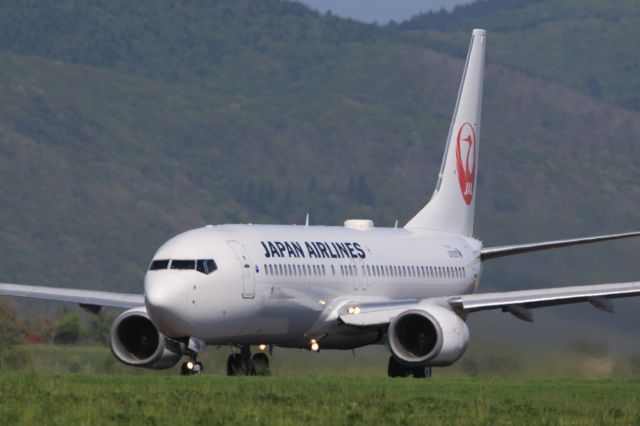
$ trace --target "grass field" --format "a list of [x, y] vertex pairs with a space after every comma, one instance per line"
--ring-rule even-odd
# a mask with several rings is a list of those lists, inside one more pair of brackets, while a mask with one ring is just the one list
[[464, 360], [452, 367], [434, 369], [434, 380], [386, 379], [387, 349], [374, 347], [355, 352], [323, 351], [317, 354], [305, 351], [276, 349], [272, 357], [273, 377], [225, 377], [224, 370], [229, 348], [209, 348], [201, 359], [205, 362], [206, 375], [199, 377], [179, 377], [177, 369], [154, 371], [124, 366], [114, 359], [108, 348], [101, 346], [71, 346], [37, 345], [21, 347], [19, 353], [29, 361], [17, 371], [0, 370], [0, 424], [294, 424], [625, 424], [640, 424], [640, 380], [629, 380], [624, 377], [637, 376], [628, 361], [563, 352], [542, 358], [536, 355], [478, 343]]
[[[495, 379], [617, 379], [640, 378], [640, 355], [628, 357], [617, 357], [606, 354], [555, 348], [540, 350], [530, 346], [504, 345], [498, 343], [474, 342], [466, 355], [453, 366], [433, 369], [436, 378], [457, 379], [474, 378]], [[149, 374], [149, 370], [125, 366], [116, 360], [106, 345], [27, 345], [17, 348], [21, 363], [4, 363], [0, 352], [0, 370], [54, 374], [75, 373], [98, 374], [126, 374], [130, 375]], [[272, 374], [276, 376], [307, 375], [331, 375], [386, 378], [389, 351], [384, 346], [372, 346], [354, 351], [322, 351], [315, 353], [304, 350], [276, 348], [271, 358]], [[204, 363], [207, 374], [225, 375], [227, 357], [232, 350], [228, 347], [209, 347], [200, 358]], [[174, 369], [153, 372], [154, 375], [178, 375], [180, 363]]]
[[306, 376], [300, 375], [260, 378], [211, 375], [198, 377], [159, 376], [154, 374], [134, 375], [115, 375], [4, 373], [0, 375], [0, 424], [297, 424], [584, 424], [636, 424], [640, 422], [640, 381], [618, 380], [556, 380], [550, 381], [439, 379], [429, 380], [349, 377], [330, 375]]

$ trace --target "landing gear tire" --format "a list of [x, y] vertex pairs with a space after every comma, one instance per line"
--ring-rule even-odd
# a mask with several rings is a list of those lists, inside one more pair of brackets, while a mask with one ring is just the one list
[[270, 374], [269, 359], [267, 354], [260, 352], [253, 355], [252, 357], [248, 346], [243, 346], [241, 349], [241, 353], [234, 353], [230, 355], [227, 360], [227, 376], [244, 376], [248, 375], [255, 376], [269, 376]]
[[401, 377], [407, 377], [410, 373], [408, 368], [401, 364], [392, 356], [390, 355], [388, 365], [388, 376], [392, 378]]
[[227, 376], [234, 376], [243, 375], [242, 368], [242, 359], [241, 355], [237, 353], [232, 353], [234, 354], [230, 354], [227, 360]]
[[412, 367], [413, 377], [416, 378], [423, 378], [427, 379], [431, 377], [432, 373], [431, 367], [414, 367], [413, 369]]
[[270, 376], [269, 360], [268, 356], [264, 353], [256, 353], [252, 358], [253, 374], [257, 376]]
[[422, 366], [418, 367], [412, 367], [406, 366], [400, 363], [392, 356], [390, 356], [388, 364], [388, 377], [394, 378], [399, 377], [427, 378], [431, 377], [432, 372], [431, 367]]

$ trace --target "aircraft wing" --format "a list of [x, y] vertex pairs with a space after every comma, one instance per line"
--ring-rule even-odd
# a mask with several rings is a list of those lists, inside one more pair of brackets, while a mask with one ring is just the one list
[[484, 293], [459, 296], [448, 298], [447, 302], [452, 308], [467, 312], [472, 312], [491, 309], [500, 309], [506, 312], [510, 312], [519, 318], [529, 321], [534, 320], [529, 310], [533, 308], [588, 302], [598, 309], [613, 313], [614, 309], [609, 299], [628, 297], [640, 295], [640, 282], [576, 286], [506, 292]]
[[89, 306], [98, 307], [102, 306], [127, 309], [144, 306], [144, 295], [88, 290], [37, 286], [0, 283], [0, 296], [10, 296], [78, 303], [82, 306]]
[[481, 310], [498, 309], [511, 313], [518, 318], [527, 321], [533, 322], [533, 315], [531, 309], [535, 308], [584, 302], [588, 302], [598, 309], [613, 313], [614, 309], [610, 299], [636, 296], [640, 295], [640, 282], [621, 283], [577, 286], [517, 291], [473, 294], [413, 301], [409, 300], [405, 301], [353, 304], [348, 312], [341, 315], [340, 319], [344, 324], [361, 327], [382, 326], [388, 324], [397, 315], [409, 309], [428, 309], [429, 305], [447, 306], [463, 315]]
[[640, 236], [640, 232], [630, 232], [628, 233], [614, 234], [581, 238], [551, 241], [535, 243], [484, 248], [481, 251], [480, 257], [482, 261], [494, 258], [518, 254], [555, 248], [599, 242]]

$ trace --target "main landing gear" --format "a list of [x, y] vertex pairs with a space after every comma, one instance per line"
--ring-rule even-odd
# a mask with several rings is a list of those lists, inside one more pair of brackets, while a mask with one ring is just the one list
[[428, 378], [430, 378], [432, 374], [432, 370], [431, 367], [421, 366], [416, 367], [412, 367], [406, 366], [400, 363], [392, 356], [390, 356], [388, 366], [388, 376], [393, 378], [400, 377]]
[[249, 375], [256, 376], [270, 376], [269, 359], [266, 353], [259, 352], [251, 356], [250, 346], [246, 345], [242, 345], [240, 353], [236, 353], [230, 354], [227, 360], [227, 376], [234, 376]]

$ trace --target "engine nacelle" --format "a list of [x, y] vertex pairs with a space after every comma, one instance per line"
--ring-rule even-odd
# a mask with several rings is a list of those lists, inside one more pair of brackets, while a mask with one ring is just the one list
[[182, 357], [179, 345], [165, 338], [153, 324], [144, 308], [134, 308], [123, 313], [114, 320], [110, 330], [110, 343], [111, 351], [118, 360], [127, 365], [157, 369], [165, 369], [173, 367]]
[[466, 323], [451, 310], [437, 305], [433, 305], [420, 309], [413, 309], [405, 311], [398, 315], [391, 321], [388, 331], [388, 342], [392, 353], [397, 360], [408, 366], [447, 366], [459, 359], [465, 353], [469, 340], [469, 332]]

